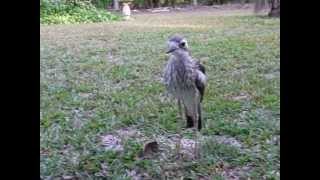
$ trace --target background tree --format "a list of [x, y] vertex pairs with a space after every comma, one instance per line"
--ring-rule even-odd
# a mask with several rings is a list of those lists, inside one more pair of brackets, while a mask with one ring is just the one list
[[198, 4], [197, 0], [193, 0], [193, 4], [194, 6], [198, 5]]
[[269, 16], [274, 17], [280, 17], [280, 0], [272, 0], [271, 3], [272, 1], [271, 5], [271, 9], [269, 13]]
[[255, 3], [255, 12], [258, 12], [266, 8], [270, 8], [270, 10], [268, 14], [268, 16], [273, 17], [280, 17], [280, 0], [256, 0]]
[[113, 9], [118, 10], [119, 10], [119, 0], [113, 0]]

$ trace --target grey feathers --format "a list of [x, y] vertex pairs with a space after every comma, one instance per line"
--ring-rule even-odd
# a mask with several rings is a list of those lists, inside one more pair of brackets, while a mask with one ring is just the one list
[[168, 42], [168, 47], [170, 55], [169, 59], [166, 66], [164, 70], [164, 82], [168, 92], [179, 101], [181, 101], [185, 108], [186, 112], [187, 119], [195, 121], [199, 119], [199, 125], [201, 122], [201, 110], [200, 103], [203, 99], [206, 83], [205, 67], [198, 61], [195, 61], [190, 55], [187, 49], [187, 41], [181, 36], [176, 35], [170, 38]]

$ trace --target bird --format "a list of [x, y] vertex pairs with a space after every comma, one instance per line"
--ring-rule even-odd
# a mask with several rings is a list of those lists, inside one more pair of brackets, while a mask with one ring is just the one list
[[[184, 36], [178, 35], [174, 35], [168, 38], [167, 45], [168, 49], [166, 53], [170, 56], [165, 66], [164, 71], [164, 78], [163, 78], [166, 89], [170, 95], [174, 97], [177, 101], [180, 115], [181, 118], [185, 117], [186, 121], [186, 128], [196, 128], [196, 133], [198, 133], [202, 128], [201, 104], [203, 100], [206, 86], [207, 84], [207, 79], [206, 70], [203, 64], [199, 61], [193, 58], [189, 49], [187, 40]], [[180, 145], [181, 135], [177, 147], [179, 152]]]

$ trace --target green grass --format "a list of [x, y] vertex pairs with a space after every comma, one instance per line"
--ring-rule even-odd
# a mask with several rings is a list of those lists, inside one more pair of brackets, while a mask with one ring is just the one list
[[[105, 170], [107, 179], [130, 179], [127, 175], [127, 170], [145, 172], [153, 179], [159, 179], [165, 175], [170, 178], [187, 177], [194, 179], [200, 176], [215, 179], [225, 179], [224, 172], [240, 170], [240, 177], [255, 179], [279, 179], [280, 167], [280, 144], [269, 140], [280, 137], [280, 32], [279, 19], [262, 18], [246, 14], [212, 14], [199, 12], [198, 14], [186, 13], [178, 13], [174, 16], [169, 14], [136, 15], [134, 21], [77, 25], [65, 25], [41, 26], [41, 65], [40, 69], [41, 77], [41, 118], [40, 127], [41, 133], [40, 162], [41, 176], [45, 179], [51, 177], [73, 176], [82, 179], [100, 179]], [[205, 136], [226, 136], [234, 138], [242, 144], [242, 149], [210, 140], [201, 147], [202, 157], [196, 161], [182, 161], [183, 168], [170, 170], [163, 168], [175, 163], [174, 159], [161, 160], [157, 158], [141, 160], [135, 158], [143, 145], [139, 139], [124, 140], [124, 152], [106, 151], [100, 143], [100, 136], [125, 127], [134, 127], [149, 139], [176, 133], [177, 126], [177, 109], [174, 103], [165, 98], [165, 90], [161, 82], [162, 69], [166, 63], [165, 42], [168, 37], [176, 32], [187, 36], [194, 57], [201, 60], [207, 68], [209, 80], [203, 106], [205, 126], [201, 133]], [[241, 94], [246, 94], [245, 99], [237, 99]], [[247, 166], [249, 170], [242, 170]]]

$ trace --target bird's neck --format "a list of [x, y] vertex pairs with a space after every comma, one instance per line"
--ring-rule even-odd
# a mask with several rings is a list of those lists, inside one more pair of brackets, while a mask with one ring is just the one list
[[174, 52], [174, 56], [176, 56], [178, 60], [183, 60], [181, 61], [185, 60], [190, 59], [190, 55], [188, 51], [184, 50], [179, 50], [181, 49], [177, 50]]

